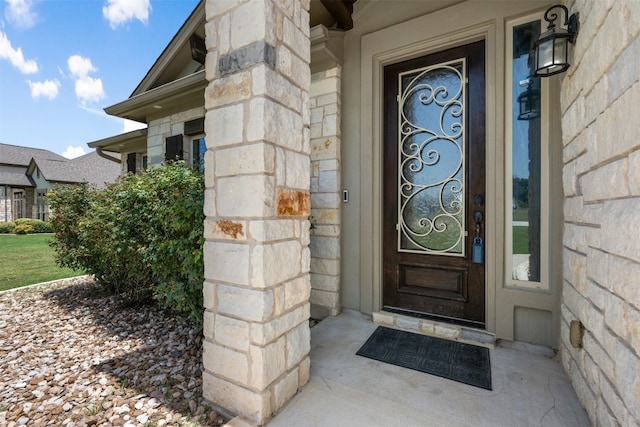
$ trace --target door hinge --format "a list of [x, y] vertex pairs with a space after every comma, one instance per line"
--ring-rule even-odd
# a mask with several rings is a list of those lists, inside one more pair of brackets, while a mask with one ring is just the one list
[[400, 103], [401, 97], [400, 95], [397, 95], [396, 99], [398, 104]]
[[399, 231], [400, 229], [400, 225], [398, 222], [396, 225], [396, 230]]
[[465, 77], [465, 84], [468, 84], [469, 82], [469, 78], [467, 77]]

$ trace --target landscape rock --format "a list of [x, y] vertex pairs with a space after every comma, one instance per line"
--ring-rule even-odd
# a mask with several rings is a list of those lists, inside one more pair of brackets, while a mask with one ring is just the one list
[[152, 304], [124, 307], [114, 297], [104, 296], [100, 287], [88, 276], [0, 293], [0, 426], [45, 426], [49, 425], [114, 427], [119, 426], [217, 426], [229, 421], [209, 408], [202, 397], [202, 331], [179, 315]]

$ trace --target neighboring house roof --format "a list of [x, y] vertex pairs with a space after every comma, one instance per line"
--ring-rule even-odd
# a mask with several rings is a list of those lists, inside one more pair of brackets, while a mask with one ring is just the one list
[[32, 159], [27, 169], [26, 174], [30, 177], [34, 172], [37, 166], [45, 180], [55, 183], [81, 183], [86, 182], [100, 187], [104, 187], [106, 183], [115, 181], [119, 175], [121, 168], [119, 164], [100, 157], [96, 152], [92, 152], [74, 159], [65, 159], [61, 160], [53, 159]]
[[15, 187], [36, 187], [35, 181], [32, 176], [37, 166], [43, 178], [52, 183], [76, 183], [87, 182], [103, 188], [106, 183], [115, 181], [120, 174], [121, 168], [119, 163], [100, 157], [97, 152], [92, 152], [74, 159], [69, 159], [48, 150], [28, 147], [24, 147], [6, 144], [0, 144], [0, 184]]
[[68, 160], [62, 156], [47, 150], [6, 144], [0, 144], [0, 164], [15, 166], [22, 166], [27, 167], [29, 164], [32, 158], [40, 159], [63, 160]]
[[0, 172], [0, 185], [5, 185], [13, 187], [35, 187], [35, 185], [28, 176], [23, 173], [4, 172]]

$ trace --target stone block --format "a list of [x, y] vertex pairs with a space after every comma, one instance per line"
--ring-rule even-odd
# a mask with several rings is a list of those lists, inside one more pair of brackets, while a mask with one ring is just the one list
[[216, 198], [216, 203], [218, 215], [222, 217], [256, 217], [273, 216], [275, 212], [275, 208], [274, 204], [275, 198], [274, 178], [272, 176], [260, 175], [243, 175], [241, 176], [227, 177], [218, 179], [218, 184]]
[[249, 284], [249, 246], [242, 244], [238, 244], [206, 241], [203, 248], [205, 264], [204, 271], [205, 278], [210, 280], [245, 285]]
[[339, 135], [340, 133], [338, 115], [334, 114], [335, 115], [324, 115], [322, 123], [322, 136], [326, 137], [327, 136]]
[[274, 299], [273, 292], [269, 290], [260, 290], [237, 287], [223, 284], [219, 284], [217, 293], [218, 305], [218, 313], [224, 314], [249, 321], [253, 321], [260, 322], [270, 318], [274, 310]]
[[332, 192], [338, 192], [340, 189], [340, 175], [338, 171], [320, 171], [319, 176], [319, 192], [329, 193]]
[[307, 357], [306, 358], [302, 360], [298, 368], [299, 380], [299, 388], [303, 387], [304, 385], [308, 383], [310, 374], [310, 359], [311, 358]]
[[285, 283], [284, 288], [284, 310], [287, 311], [298, 305], [307, 303], [309, 299], [311, 286], [310, 285], [310, 279], [308, 274], [304, 276]]
[[626, 315], [626, 309], [624, 301], [613, 294], [608, 294], [606, 297], [606, 306], [604, 316], [605, 324], [617, 335], [626, 339], [628, 329]]
[[213, 325], [214, 336], [213, 337], [216, 343], [236, 350], [246, 352], [249, 347], [249, 325], [247, 322], [221, 315], [215, 315], [215, 322]]
[[632, 165], [629, 169], [628, 174], [628, 178], [630, 193], [635, 196], [640, 196], [640, 167], [637, 166], [640, 165], [640, 149], [629, 155], [629, 164]]
[[312, 288], [310, 296], [310, 303], [325, 307], [334, 308], [340, 306], [339, 301], [339, 294], [336, 292], [330, 292], [326, 291], [318, 290]]
[[216, 306], [217, 301], [216, 300], [216, 284], [209, 281], [205, 280], [203, 284], [203, 298], [204, 308], [209, 310], [213, 310]]
[[311, 161], [317, 161], [331, 159], [335, 159], [340, 157], [340, 142], [338, 137], [334, 135], [322, 135], [322, 124], [320, 122], [311, 124], [312, 135], [311, 146]]
[[637, 285], [637, 280], [640, 276], [640, 263], [611, 255], [609, 263], [610, 267], [608, 270], [608, 288], [612, 290], [615, 294], [637, 309], [640, 309], [640, 286]]
[[[585, 354], [589, 354], [604, 376], [605, 376], [611, 381], [615, 381], [615, 364], [612, 358], [607, 353], [599, 342], [594, 339], [588, 339], [583, 342]], [[567, 329], [563, 334], [568, 340], [569, 334], [569, 330]], [[601, 339], [603, 337], [597, 337]]]
[[336, 259], [322, 259], [313, 257], [311, 260], [311, 264], [310, 269], [311, 273], [327, 275], [338, 276], [340, 272], [340, 261]]
[[247, 125], [247, 141], [268, 141], [289, 149], [300, 152], [302, 149], [302, 119], [299, 114], [283, 106], [265, 98], [254, 98], [250, 103], [250, 112], [249, 121]]
[[[215, 188], [205, 188], [203, 211], [205, 216], [210, 218], [217, 216], [216, 205], [216, 193]], [[208, 234], [212, 231], [212, 227], [207, 227], [206, 221], [205, 226], [204, 234], [206, 238], [212, 238], [212, 235]]]
[[[335, 237], [340, 237], [341, 229], [339, 225], [330, 225], [316, 224], [313, 233], [314, 236]], [[339, 219], [339, 211], [333, 209], [334, 215], [332, 216]], [[328, 210], [323, 210], [323, 212], [328, 212]], [[335, 222], [339, 222], [337, 219]]]
[[608, 254], [594, 248], [588, 248], [587, 251], [586, 273], [589, 279], [594, 281], [604, 287], [608, 287], [608, 282], [607, 277], [609, 269], [609, 258]]
[[310, 214], [311, 197], [309, 191], [305, 190], [294, 190], [286, 188], [277, 188], [277, 210], [276, 212], [278, 217], [299, 217], [296, 219], [307, 218]]
[[275, 401], [273, 405], [275, 411], [283, 407], [285, 403], [295, 395], [298, 390], [299, 378], [299, 373], [298, 369], [294, 369], [282, 378], [274, 385], [273, 394]]
[[[234, 413], [241, 413], [252, 421], [261, 425], [273, 413], [271, 405], [271, 392], [267, 390], [262, 392], [258, 392], [245, 388], [226, 380], [217, 377], [209, 372], [204, 372], [203, 377], [203, 397], [208, 400]], [[216, 3], [207, 1], [207, 4]]]
[[310, 179], [310, 160], [308, 154], [299, 153], [288, 150], [285, 151], [286, 171], [286, 178], [285, 185], [290, 188], [308, 190]]
[[[261, 40], [230, 51], [224, 55], [221, 55], [218, 62], [218, 70], [220, 75], [223, 76], [252, 68], [257, 65], [266, 64], [272, 68], [275, 64], [275, 47], [264, 40]], [[247, 89], [252, 88], [247, 83]], [[232, 27], [232, 35], [234, 30]]]
[[304, 358], [308, 357], [310, 350], [310, 328], [308, 322], [305, 322], [300, 324], [295, 328], [286, 334], [286, 369], [291, 369], [297, 366]]
[[440, 324], [436, 324], [434, 328], [434, 333], [436, 336], [448, 339], [457, 339], [460, 335], [460, 328], [447, 325]]
[[318, 274], [311, 274], [311, 288], [313, 289], [334, 292], [338, 292], [340, 288], [340, 278], [337, 276], [333, 276]]
[[205, 131], [208, 136], [206, 139], [207, 148], [212, 149], [232, 144], [242, 143], [244, 140], [243, 134], [244, 130], [244, 110], [242, 104], [238, 104], [219, 108], [208, 111], [205, 118]]
[[600, 383], [601, 397], [614, 415], [616, 419], [617, 423], [615, 426], [628, 426], [638, 424], [637, 422], [633, 422], [630, 414], [611, 382], [603, 378]]
[[206, 370], [219, 377], [227, 379], [237, 383], [248, 384], [249, 376], [249, 361], [246, 353], [233, 350], [206, 340], [203, 343], [203, 365]]
[[289, 46], [294, 53], [303, 60], [310, 64], [310, 41], [308, 36], [289, 19], [285, 18], [283, 21], [283, 43]]
[[585, 295], [589, 300], [598, 310], [603, 311], [605, 308], [605, 299], [607, 294], [607, 290], [591, 280], [586, 280]]
[[310, 249], [313, 257], [315, 258], [332, 259], [340, 259], [340, 240], [336, 237], [332, 237], [312, 236], [311, 239]]
[[206, 108], [211, 109], [237, 103], [242, 101], [247, 100], [251, 97], [251, 71], [243, 71], [216, 79], [207, 86], [205, 94]]
[[302, 274], [306, 274], [310, 272], [310, 266], [311, 254], [310, 250], [308, 246], [304, 246], [302, 249], [301, 260], [301, 266], [300, 266]]
[[211, 311], [205, 309], [203, 319], [203, 336], [207, 339], [212, 340], [214, 335], [214, 329], [215, 313]]
[[282, 337], [275, 342], [264, 347], [251, 345], [249, 351], [251, 367], [251, 377], [250, 386], [260, 391], [265, 390], [268, 386], [285, 372], [285, 337]]
[[247, 240], [246, 221], [232, 221], [219, 219], [217, 220], [212, 220], [206, 219], [204, 223], [205, 229], [204, 233], [207, 238], [218, 240], [245, 241]]
[[623, 343], [619, 341], [615, 349], [616, 357], [616, 380], [615, 385], [617, 390], [619, 390], [620, 396], [631, 415], [636, 420], [640, 420], [640, 360], [636, 354], [632, 351]]
[[286, 313], [279, 317], [275, 318], [263, 323], [255, 323], [251, 324], [251, 343], [260, 346], [264, 346], [272, 342], [285, 334], [301, 323], [305, 323], [309, 319], [310, 309], [310, 305], [308, 304], [298, 307], [291, 311]]
[[251, 0], [240, 5], [231, 12], [231, 49], [233, 50], [268, 38], [267, 29], [271, 16], [268, 12], [268, 2], [257, 0]]
[[341, 207], [342, 200], [339, 193], [315, 193], [311, 195], [311, 204], [312, 208], [321, 209], [337, 209]]
[[271, 144], [260, 144], [242, 145], [220, 150], [216, 150], [215, 155], [215, 170], [216, 176], [221, 177], [246, 174], [258, 174], [262, 173], [269, 174], [273, 173], [275, 169], [275, 149]]
[[626, 158], [602, 166], [591, 172], [589, 172], [580, 179], [582, 192], [585, 202], [596, 201], [629, 196], [630, 192], [627, 180], [629, 164]]
[[419, 331], [420, 329], [420, 324], [419, 319], [415, 318], [410, 318], [399, 316], [396, 319], [396, 326], [399, 328], [412, 331]]
[[279, 219], [275, 220], [257, 220], [249, 222], [249, 233], [251, 238], [259, 242], [271, 242], [281, 240], [287, 240], [295, 237], [295, 221], [291, 219]]
[[636, 238], [637, 234], [637, 226], [638, 212], [640, 212], [640, 197], [624, 199], [605, 201], [603, 208], [602, 234], [608, 237], [602, 243], [601, 249], [610, 253], [625, 257], [636, 262], [640, 262], [640, 238]]
[[300, 269], [301, 245], [299, 241], [294, 240], [270, 244], [256, 245], [251, 252], [251, 282], [252, 286], [262, 288], [272, 286], [294, 278], [300, 274]]
[[278, 101], [294, 111], [298, 111], [302, 110], [302, 96], [300, 88], [294, 85], [281, 75], [266, 65], [257, 65], [252, 70], [252, 89], [253, 95], [258, 97], [263, 96], [267, 96]]
[[426, 321], [422, 321], [420, 324], [420, 331], [425, 334], [430, 335], [435, 335], [435, 324], [432, 322]]

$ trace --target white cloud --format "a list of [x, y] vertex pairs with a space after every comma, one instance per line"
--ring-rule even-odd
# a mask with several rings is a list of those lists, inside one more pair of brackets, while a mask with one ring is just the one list
[[124, 133], [139, 129], [143, 129], [147, 127], [146, 123], [141, 123], [136, 121], [125, 119], [123, 119], [123, 133]]
[[32, 74], [38, 72], [38, 66], [35, 60], [26, 60], [22, 52], [21, 48], [15, 49], [12, 47], [11, 43], [4, 32], [0, 32], [0, 58], [9, 60], [14, 67], [18, 69], [24, 74]]
[[81, 146], [74, 147], [72, 146], [68, 146], [67, 148], [62, 154], [63, 157], [70, 159], [76, 158], [86, 154], [84, 150]]
[[88, 76], [86, 77], [78, 78], [75, 83], [75, 93], [77, 98], [83, 103], [90, 102], [98, 102], [105, 97], [105, 93], [103, 87], [101, 78], [93, 78]]
[[149, 14], [151, 10], [150, 0], [107, 0], [107, 5], [102, 8], [103, 15], [109, 22], [110, 28], [115, 29], [120, 25], [124, 24], [131, 20], [136, 19], [145, 24], [148, 22]]
[[93, 65], [90, 59], [77, 55], [73, 55], [68, 58], [68, 65], [69, 69], [73, 76], [78, 78], [87, 77], [91, 72], [98, 71]]
[[61, 85], [57, 79], [52, 80], [46, 80], [42, 82], [36, 82], [28, 81], [31, 91], [32, 98], [36, 99], [40, 97], [45, 97], [51, 100], [55, 99], [59, 93], [59, 89]]
[[98, 70], [94, 67], [90, 59], [78, 55], [74, 55], [68, 58], [68, 66], [71, 73], [75, 80], [75, 93], [77, 98], [84, 104], [88, 102], [98, 102], [104, 98], [105, 94], [101, 78], [96, 78], [89, 76], [89, 74]]
[[35, 25], [37, 17], [36, 13], [32, 10], [33, 0], [6, 0], [7, 6], [5, 10], [5, 16], [8, 20], [8, 21], [21, 28], [30, 28]]

